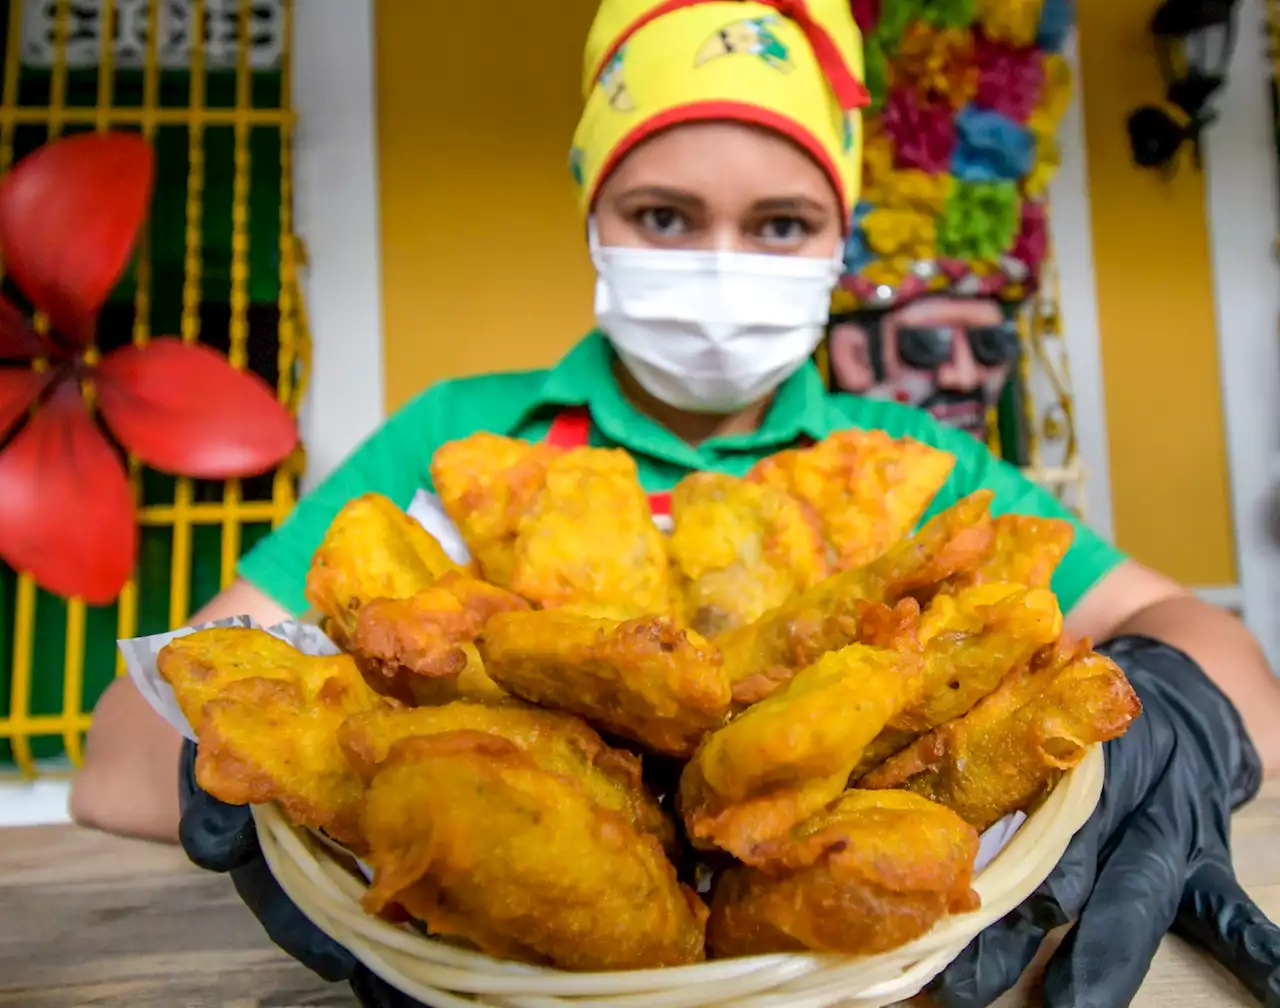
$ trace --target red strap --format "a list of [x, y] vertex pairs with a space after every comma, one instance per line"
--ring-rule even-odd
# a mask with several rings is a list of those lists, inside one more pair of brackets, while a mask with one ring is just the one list
[[584, 407], [575, 407], [564, 410], [553, 419], [546, 437], [546, 443], [556, 447], [567, 449], [588, 447], [591, 423], [590, 412]]
[[[590, 412], [584, 407], [576, 407], [564, 410], [553, 419], [544, 442], [557, 447], [567, 449], [588, 447], [591, 424]], [[671, 511], [671, 492], [660, 492], [648, 496], [651, 511], [655, 516], [668, 517]]]
[[[809, 10], [805, 0], [749, 0], [772, 8], [780, 15], [794, 22], [804, 33], [825, 76], [842, 109], [848, 111], [868, 106], [871, 102], [869, 92], [852, 71], [833, 37]], [[599, 63], [596, 75], [597, 80], [629, 39], [645, 26], [663, 16], [677, 10], [719, 0], [667, 0], [648, 10], [633, 22], [616, 38]]]

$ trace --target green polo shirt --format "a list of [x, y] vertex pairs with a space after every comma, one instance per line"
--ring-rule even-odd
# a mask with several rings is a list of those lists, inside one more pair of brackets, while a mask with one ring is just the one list
[[808, 364], [781, 386], [761, 427], [754, 432], [710, 439], [695, 448], [636, 410], [623, 397], [612, 375], [612, 351], [600, 333], [591, 333], [551, 370], [497, 374], [440, 382], [419, 395], [386, 422], [316, 489], [304, 497], [287, 520], [240, 561], [239, 575], [293, 613], [305, 612], [304, 584], [311, 557], [336, 513], [348, 501], [367, 492], [381, 493], [406, 509], [419, 489], [432, 490], [429, 463], [439, 446], [482, 430], [535, 442], [545, 438], [551, 422], [561, 408], [587, 406], [592, 417], [591, 445], [627, 449], [635, 459], [644, 489], [650, 493], [669, 490], [690, 471], [716, 471], [741, 476], [758, 460], [791, 445], [804, 436], [819, 440], [841, 429], [879, 429], [895, 436], [908, 436], [954, 454], [957, 461], [951, 476], [930, 507], [931, 515], [981, 487], [994, 491], [994, 511], [1064, 518], [1076, 525], [1076, 538], [1052, 584], [1066, 612], [1125, 557], [1080, 522], [1058, 500], [991, 453], [969, 434], [941, 425], [924, 412], [893, 403], [828, 392], [813, 364]]

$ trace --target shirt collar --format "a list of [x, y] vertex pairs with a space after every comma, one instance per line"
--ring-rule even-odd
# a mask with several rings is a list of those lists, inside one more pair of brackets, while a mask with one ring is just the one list
[[[690, 469], [699, 469], [704, 461], [697, 450], [633, 407], [622, 395], [613, 372], [614, 354], [603, 333], [596, 329], [574, 346], [548, 374], [538, 394], [528, 403], [524, 417], [536, 410], [557, 407], [587, 406], [596, 425], [609, 439], [633, 451], [638, 451]], [[819, 440], [829, 435], [838, 422], [831, 401], [815, 363], [809, 361], [781, 385], [761, 427], [754, 432], [712, 439], [701, 447], [724, 451], [747, 451], [788, 446], [804, 436]]]

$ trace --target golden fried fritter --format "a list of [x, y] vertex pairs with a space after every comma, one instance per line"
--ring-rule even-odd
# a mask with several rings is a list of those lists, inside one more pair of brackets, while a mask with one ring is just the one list
[[465, 938], [490, 955], [577, 971], [660, 968], [702, 961], [706, 911], [698, 897], [680, 884], [657, 838], [637, 831], [625, 817], [599, 808], [578, 782], [546, 770], [511, 741], [481, 732], [462, 731], [398, 741], [370, 786], [362, 820], [375, 877], [363, 903], [374, 914], [398, 904], [436, 934]]
[[870, 566], [833, 575], [747, 626], [717, 638], [737, 702], [750, 703], [761, 699], [801, 668], [816, 661], [822, 655], [854, 642], [875, 643], [867, 631], [868, 603], [893, 603], [918, 591], [927, 592], [943, 580], [976, 567], [990, 551], [993, 534], [989, 508], [992, 497], [990, 491], [978, 491], [936, 515], [911, 538], [901, 542]]
[[812, 508], [819, 518], [837, 569], [844, 570], [866, 567], [910, 532], [948, 477], [954, 465], [954, 456], [908, 438], [895, 439], [878, 430], [849, 430], [837, 432], [811, 447], [780, 452], [757, 463], [747, 478], [788, 492]]
[[200, 631], [171, 641], [157, 656], [157, 670], [174, 687], [175, 696], [199, 738], [196, 779], [209, 794], [231, 804], [277, 802], [294, 823], [324, 830], [338, 841], [359, 849], [358, 813], [364, 785], [337, 744], [338, 727], [350, 715], [377, 709], [388, 704], [365, 683], [350, 656], [310, 657], [265, 632], [251, 629], [225, 628]]
[[920, 698], [921, 660], [914, 637], [905, 637], [898, 650], [855, 644], [825, 655], [799, 673], [781, 689], [706, 738], [684, 770], [680, 783], [680, 810], [689, 836], [696, 847], [718, 846], [751, 865], [759, 862], [761, 846], [779, 837], [841, 794], [863, 751], [893, 717]]
[[580, 448], [556, 457], [546, 466], [546, 483], [533, 506], [520, 521], [510, 588], [546, 609], [568, 608], [588, 615], [620, 619], [669, 613], [672, 595], [665, 540], [654, 524], [647, 498], [639, 482], [635, 461], [624, 450]]
[[716, 883], [708, 926], [708, 946], [714, 955], [724, 957], [808, 950], [866, 956], [896, 948], [923, 935], [944, 915], [975, 910], [980, 902], [970, 886], [979, 839], [976, 831], [948, 809], [906, 792], [848, 791], [828, 808], [813, 816], [770, 850], [771, 860], [765, 868], [737, 867], [725, 872]]
[[1141, 704], [1120, 668], [1104, 656], [1091, 651], [1088, 641], [1073, 644], [1064, 639], [1042, 651], [963, 717], [939, 727], [860, 780], [859, 788], [902, 788], [948, 806], [981, 832], [1012, 812], [1029, 808], [1057, 783], [1063, 773], [1081, 762], [1089, 746], [1118, 737], [1141, 711]]
[[1073, 525], [1065, 520], [1024, 515], [1006, 514], [993, 519], [994, 545], [989, 557], [975, 569], [951, 579], [953, 589], [974, 585], [1004, 582], [1020, 584], [1029, 587], [1048, 588], [1054, 573], [1072, 544], [1074, 533]]
[[673, 532], [668, 543], [684, 622], [705, 636], [713, 636], [748, 624], [827, 576], [827, 561], [819, 524], [797, 499], [777, 488], [718, 473], [695, 473], [678, 482], [672, 493]]
[[445, 511], [459, 531], [481, 573], [487, 581], [506, 588], [510, 583], [514, 565], [516, 537], [520, 520], [531, 507], [545, 484], [547, 464], [563, 450], [550, 445], [529, 443], [481, 431], [462, 439], [444, 444], [436, 452], [430, 465], [431, 479]]
[[317, 657], [305, 655], [284, 641], [263, 630], [231, 627], [204, 629], [175, 638], [162, 648], [156, 659], [157, 671], [173, 688], [176, 700], [197, 736], [203, 732], [204, 705], [223, 694], [231, 683], [245, 679], [262, 679], [299, 683], [306, 697], [343, 702], [344, 696], [354, 698], [357, 710], [379, 706], [379, 699], [366, 683], [352, 660], [344, 655]]
[[429, 588], [406, 599], [378, 599], [365, 604], [357, 622], [351, 650], [369, 681], [384, 693], [410, 705], [421, 706], [447, 702], [460, 697], [501, 701], [505, 693], [487, 676], [475, 648], [469, 647], [494, 613], [529, 610], [529, 604], [511, 592], [458, 573], [450, 573]]
[[1029, 660], [1041, 648], [1057, 640], [1062, 628], [1062, 616], [1055, 596], [1048, 590], [996, 583], [964, 589], [955, 595], [936, 595], [920, 619], [920, 639], [924, 649], [924, 698], [898, 715], [864, 753], [854, 779], [910, 744], [917, 736], [962, 715], [997, 688], [1009, 672]]
[[338, 732], [338, 741], [356, 771], [370, 781], [387, 760], [395, 743], [407, 738], [432, 736], [457, 731], [477, 731], [498, 736], [520, 747], [541, 769], [577, 782], [600, 808], [623, 816], [641, 832], [657, 836], [667, 848], [674, 844], [674, 827], [642, 785], [640, 759], [627, 751], [610, 748], [583, 720], [569, 714], [530, 707], [514, 702], [501, 706], [459, 700], [440, 707], [377, 710], [347, 718]]
[[350, 641], [361, 607], [375, 598], [405, 598], [423, 590], [447, 572], [458, 570], [436, 540], [415, 520], [384, 496], [368, 493], [347, 503], [333, 520], [313, 558], [306, 580], [305, 594], [308, 602], [327, 618], [326, 630], [342, 645]]
[[598, 727], [673, 756], [689, 756], [705, 733], [722, 724], [730, 706], [730, 690], [715, 650], [695, 632], [682, 630], [666, 617], [652, 617], [620, 622], [561, 611], [548, 610], [494, 615], [477, 642], [487, 673], [505, 690], [529, 702], [580, 715]]

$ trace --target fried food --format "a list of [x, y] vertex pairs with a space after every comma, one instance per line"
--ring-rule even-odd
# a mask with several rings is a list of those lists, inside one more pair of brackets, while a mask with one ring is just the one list
[[657, 838], [637, 831], [625, 817], [599, 808], [579, 782], [546, 770], [512, 741], [481, 732], [461, 731], [404, 740], [396, 743], [370, 786], [362, 822], [375, 879], [364, 900], [365, 909], [378, 914], [397, 904], [436, 934], [464, 938], [489, 955], [576, 971], [658, 968], [690, 964], [704, 959], [705, 908], [695, 894], [679, 884]]
[[1074, 526], [1067, 520], [1023, 515], [1005, 514], [993, 519], [994, 543], [990, 556], [975, 569], [952, 579], [952, 588], [958, 589], [968, 586], [1005, 582], [1040, 588], [1048, 588], [1054, 573], [1072, 544], [1074, 536]]
[[347, 503], [333, 520], [313, 558], [306, 580], [305, 599], [327, 618], [326, 632], [344, 646], [353, 634], [361, 608], [375, 598], [405, 598], [423, 590], [445, 574], [458, 569], [436, 540], [417, 522], [387, 498], [377, 494], [366, 494]]
[[827, 576], [827, 563], [820, 525], [797, 499], [777, 488], [715, 473], [695, 473], [678, 482], [672, 493], [673, 532], [668, 543], [684, 623], [708, 637], [747, 625]]
[[876, 766], [911, 743], [919, 735], [966, 713], [980, 700], [994, 691], [1010, 671], [1028, 661], [1039, 649], [1058, 640], [1062, 627], [1062, 616], [1054, 593], [1044, 589], [1025, 589], [1018, 585], [996, 583], [967, 588], [955, 595], [937, 595], [921, 617], [919, 637], [924, 650], [923, 699], [898, 715], [865, 751], [854, 778]]
[[672, 595], [665, 540], [654, 524], [647, 498], [641, 487], [635, 462], [624, 450], [580, 448], [556, 457], [547, 465], [545, 485], [530, 510], [520, 520], [510, 587], [546, 610], [568, 608], [588, 615], [618, 619], [669, 613]]
[[680, 782], [680, 809], [690, 840], [698, 847], [719, 846], [749, 865], [759, 863], [762, 847], [782, 835], [841, 794], [865, 747], [879, 734], [889, 720], [920, 697], [921, 661], [914, 635], [905, 634], [897, 649], [855, 644], [823, 656], [770, 697], [745, 711], [724, 727], [707, 737], [685, 769]]
[[674, 756], [689, 756], [705, 733], [723, 724], [732, 697], [716, 651], [695, 632], [682, 630], [666, 617], [651, 617], [621, 622], [562, 611], [546, 610], [495, 614], [476, 643], [488, 674], [500, 687], [529, 702], [578, 714], [601, 728]]
[[955, 461], [952, 455], [908, 438], [895, 439], [877, 430], [848, 430], [835, 433], [811, 447], [780, 452], [757, 463], [747, 478], [788, 492], [809, 506], [819, 518], [837, 570], [865, 568], [911, 531], [949, 476]]
[[470, 646], [494, 613], [529, 610], [529, 604], [511, 592], [456, 572], [445, 575], [431, 587], [406, 599], [376, 599], [362, 607], [350, 648], [366, 678], [382, 692], [414, 707], [445, 703], [460, 697], [500, 701], [506, 694], [486, 674], [476, 649]]
[[1014, 671], [998, 689], [959, 720], [942, 725], [857, 782], [861, 789], [901, 788], [946, 805], [981, 832], [1011, 812], [1027, 809], [1045, 795], [1065, 772], [1081, 762], [1089, 746], [1121, 736], [1141, 710], [1141, 704], [1120, 668], [1107, 658], [1092, 651], [1088, 642], [1072, 643], [1062, 639], [1055, 645], [1041, 650], [1026, 666]]
[[295, 824], [326, 830], [334, 839], [358, 850], [362, 844], [357, 820], [365, 785], [352, 768], [337, 741], [338, 728], [348, 716], [380, 708], [388, 703], [367, 685], [350, 656], [309, 657], [260, 629], [223, 628], [200, 631], [174, 640], [158, 654], [157, 669], [173, 687], [176, 698], [200, 740], [195, 773], [201, 788], [230, 805], [276, 801]]
[[916, 592], [928, 591], [946, 579], [976, 568], [991, 550], [993, 533], [989, 510], [992, 493], [981, 491], [964, 498], [926, 522], [914, 536], [897, 545], [870, 566], [833, 575], [749, 625], [717, 638], [737, 702], [749, 704], [764, 698], [802, 668], [813, 663], [822, 655], [850, 644], [873, 642], [866, 623], [869, 603], [894, 603]]
[[477, 731], [504, 738], [525, 752], [542, 769], [577, 782], [600, 808], [623, 816], [641, 832], [657, 836], [666, 847], [674, 846], [674, 827], [642, 785], [640, 759], [633, 754], [607, 746], [597, 733], [576, 716], [512, 703], [501, 706], [459, 700], [441, 707], [414, 709], [381, 709], [349, 717], [341, 726], [337, 739], [353, 768], [366, 780], [371, 780], [386, 761], [395, 743], [407, 738], [432, 736], [458, 731]]
[[906, 792], [848, 791], [828, 808], [809, 818], [771, 851], [774, 858], [765, 869], [735, 867], [724, 873], [716, 883], [708, 926], [708, 947], [715, 956], [740, 956], [804, 950], [860, 955], [882, 953], [920, 937], [945, 915], [975, 910], [980, 902], [970, 886], [979, 839], [976, 831], [948, 809]]
[[529, 511], [545, 483], [547, 464], [563, 450], [547, 444], [531, 444], [511, 438], [482, 432], [442, 445], [435, 453], [430, 468], [431, 478], [446, 513], [458, 529], [485, 580], [502, 587], [509, 587], [515, 560], [515, 546], [520, 519]]

